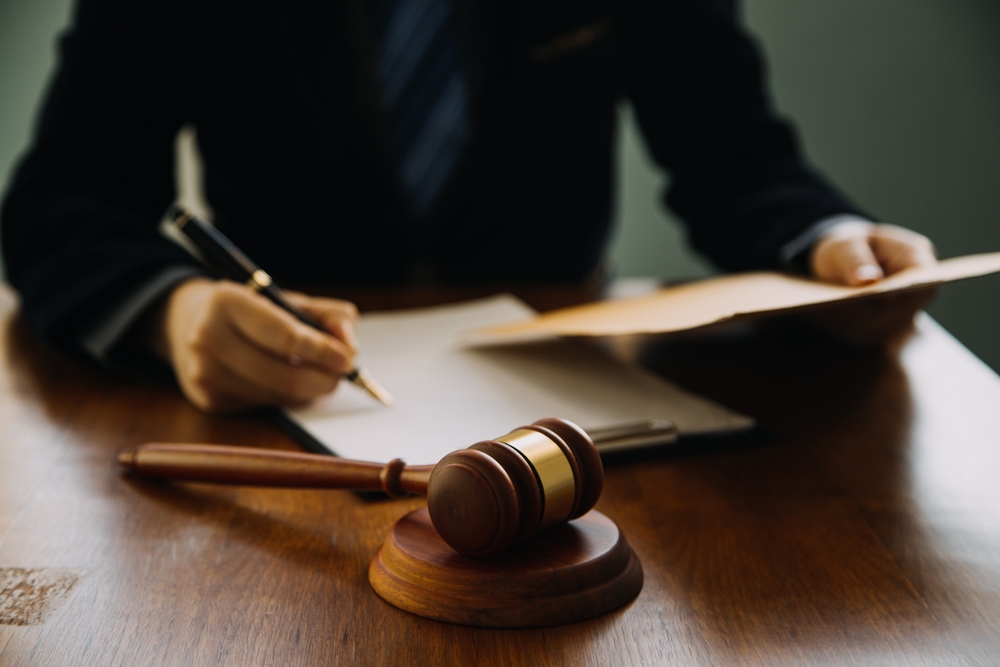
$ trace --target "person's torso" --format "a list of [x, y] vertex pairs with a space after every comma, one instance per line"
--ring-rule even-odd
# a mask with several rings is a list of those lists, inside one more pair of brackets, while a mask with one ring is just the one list
[[360, 281], [404, 280], [416, 271], [445, 280], [578, 280], [597, 265], [609, 225], [616, 104], [621, 97], [625, 36], [620, 3], [564, 0], [531, 3], [459, 0], [454, 8], [471, 110], [472, 131], [458, 163], [426, 219], [414, 219], [405, 205], [386, 144], [366, 10], [359, 0], [330, 4], [310, 2], [235, 2], [219, 0], [201, 6], [199, 36], [205, 46], [196, 80], [202, 102], [196, 122], [206, 165], [206, 187], [220, 224], [235, 241], [278, 276], [295, 280]]

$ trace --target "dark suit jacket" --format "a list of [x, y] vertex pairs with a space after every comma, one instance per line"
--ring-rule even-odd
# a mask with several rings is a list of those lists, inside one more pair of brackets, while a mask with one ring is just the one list
[[44, 106], [32, 148], [18, 170], [2, 210], [3, 249], [10, 280], [21, 293], [24, 316], [41, 336], [70, 349], [133, 288], [170, 265], [192, 262], [184, 252], [157, 234], [157, 223], [174, 196], [173, 140], [181, 125], [195, 122], [206, 165], [206, 188], [219, 227], [281, 282], [405, 282], [415, 263], [430, 264], [441, 281], [576, 281], [595, 270], [608, 235], [616, 105], [631, 100], [652, 154], [672, 175], [666, 201], [687, 222], [692, 244], [726, 270], [775, 267], [780, 247], [822, 217], [855, 209], [802, 162], [790, 126], [775, 116], [764, 91], [760, 59], [729, 0], [457, 0], [457, 12], [472, 101], [474, 132], [456, 175], [427, 220], [413, 221], [402, 204], [382, 137], [362, 0], [80, 0], [73, 27], [62, 40], [60, 65]]

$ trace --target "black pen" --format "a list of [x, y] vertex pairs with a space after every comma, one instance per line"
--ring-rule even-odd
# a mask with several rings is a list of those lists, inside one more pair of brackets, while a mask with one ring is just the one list
[[[183, 208], [175, 206], [170, 210], [170, 216], [176, 228], [200, 250], [206, 263], [219, 271], [227, 278], [247, 285], [293, 315], [302, 322], [321, 331], [325, 331], [317, 320], [290, 301], [284, 291], [276, 285], [268, 274], [257, 266], [227, 238], [213, 226]], [[386, 406], [391, 406], [395, 399], [362, 368], [356, 368], [343, 376], [349, 381], [362, 388]]]

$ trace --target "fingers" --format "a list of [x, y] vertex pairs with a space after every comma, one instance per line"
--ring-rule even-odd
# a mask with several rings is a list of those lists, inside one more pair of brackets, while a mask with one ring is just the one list
[[288, 296], [297, 305], [315, 318], [323, 325], [324, 329], [349, 346], [356, 355], [360, 350], [360, 346], [355, 329], [358, 317], [358, 312], [356, 307], [353, 303], [338, 299], [314, 297], [295, 292], [289, 292]]
[[213, 360], [229, 371], [232, 375], [257, 390], [257, 394], [272, 397], [270, 402], [281, 404], [297, 404], [334, 391], [341, 374], [303, 364], [293, 365], [286, 359], [276, 358], [244, 339], [235, 332], [221, 329], [216, 333], [221, 338], [212, 345], [217, 353]]
[[853, 286], [867, 285], [880, 279], [884, 276], [883, 270], [869, 242], [869, 238], [873, 225], [859, 222], [848, 222], [835, 226], [817, 242], [812, 255], [813, 274], [823, 280]]
[[934, 248], [929, 239], [918, 233], [893, 225], [868, 223], [860, 221], [852, 221], [835, 225], [823, 235], [813, 248], [811, 259], [813, 274], [822, 280], [853, 286], [865, 285], [907, 268], [936, 263]]
[[283, 396], [247, 383], [245, 379], [238, 376], [216, 360], [208, 356], [198, 358], [190, 357], [189, 361], [198, 364], [177, 372], [178, 379], [185, 394], [194, 405], [204, 411], [212, 413], [230, 412], [247, 409], [263, 405], [276, 405], [287, 404]]
[[267, 299], [247, 289], [234, 284], [222, 294], [220, 308], [235, 330], [245, 339], [260, 349], [281, 360], [294, 360], [304, 366], [311, 366], [336, 374], [349, 372], [353, 367], [353, 361], [356, 354], [353, 348], [343, 341], [310, 327]]
[[887, 275], [889, 275], [910, 267], [931, 265], [937, 262], [933, 245], [927, 237], [907, 229], [892, 225], [882, 224], [875, 226], [870, 237], [870, 244], [875, 255]]
[[[834, 225], [814, 246], [811, 261], [814, 275], [822, 280], [853, 286], [865, 285], [904, 269], [936, 263], [934, 247], [927, 238], [915, 232], [897, 226], [853, 221]], [[898, 338], [912, 329], [914, 315], [935, 296], [937, 290], [927, 289], [866, 299], [817, 310], [809, 315], [809, 319], [841, 340], [864, 346], [881, 345]]]
[[[354, 346], [306, 325], [262, 296], [243, 286], [230, 282], [199, 279], [184, 283], [168, 297], [163, 323], [169, 350], [168, 358], [173, 365], [182, 389], [192, 402], [203, 410], [215, 412], [236, 410], [263, 405], [291, 405], [303, 403], [334, 390], [343, 373], [353, 368]], [[352, 333], [356, 312], [350, 304], [335, 302], [331, 305], [319, 304], [334, 330], [344, 321], [343, 331]]]

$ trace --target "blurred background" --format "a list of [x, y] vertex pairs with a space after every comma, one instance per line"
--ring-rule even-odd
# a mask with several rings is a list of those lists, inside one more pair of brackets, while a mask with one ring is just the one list
[[[778, 108], [796, 121], [809, 158], [860, 204], [882, 220], [908, 226], [933, 238], [942, 257], [1000, 250], [1000, 2], [990, 0], [742, 0], [747, 23], [768, 56], [771, 86]], [[668, 178], [650, 163], [626, 104], [621, 108], [617, 230], [610, 257], [618, 276], [654, 276], [674, 280], [709, 275], [713, 270], [704, 260], [687, 249], [682, 229], [658, 201]], [[18, 156], [28, 144], [34, 114], [54, 63], [55, 37], [69, 21], [72, 3], [68, 0], [0, 0], [0, 187], [5, 187]], [[929, 312], [995, 370], [1000, 370], [1000, 275], [946, 286]]]

